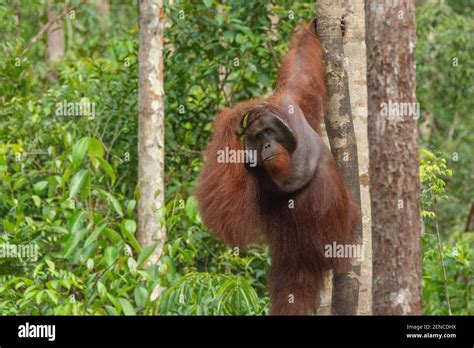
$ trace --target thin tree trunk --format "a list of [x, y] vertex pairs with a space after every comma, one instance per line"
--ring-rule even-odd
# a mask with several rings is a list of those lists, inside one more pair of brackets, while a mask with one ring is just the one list
[[[48, 64], [58, 61], [62, 59], [64, 54], [64, 39], [63, 20], [59, 19], [50, 26], [47, 31], [47, 60]], [[48, 20], [53, 20], [59, 13], [53, 9], [53, 0], [48, 0]]]
[[[63, 23], [63, 19], [59, 19], [54, 21], [51, 26], [47, 30], [47, 55], [46, 60], [48, 67], [53, 63], [62, 59], [64, 55], [64, 49], [65, 45]], [[58, 12], [54, 10], [54, 4], [52, 0], [48, 0], [48, 21], [51, 21], [58, 16]], [[48, 71], [47, 76], [50, 81], [58, 81], [58, 75], [53, 71]]]
[[471, 205], [470, 209], [466, 223], [465, 232], [468, 232], [474, 229], [473, 227], [474, 223], [474, 203], [471, 203]]
[[139, 112], [139, 130], [138, 149], [139, 161], [138, 186], [140, 196], [138, 206], [138, 240], [143, 247], [158, 243], [157, 247], [149, 259], [149, 263], [157, 263], [161, 256], [166, 238], [166, 231], [161, 217], [164, 207], [164, 90], [163, 67], [163, 0], [139, 0], [139, 25], [140, 29], [139, 68], [139, 94], [138, 98]]
[[108, 26], [109, 22], [110, 10], [110, 5], [108, 0], [97, 0], [97, 9], [98, 15], [102, 25], [105, 27]]
[[13, 16], [15, 24], [16, 32], [16, 37], [18, 40], [21, 36], [21, 4], [19, 0], [14, 0], [13, 5], [13, 10], [14, 16]]
[[416, 42], [415, 5], [412, 0], [398, 0], [396, 1], [366, 1], [366, 26], [368, 89], [368, 123], [370, 166], [370, 190], [372, 205], [373, 279], [373, 312], [377, 315], [400, 315], [421, 314], [421, 226], [420, 221], [417, 132], [416, 115], [400, 112], [403, 103], [416, 103], [415, 86], [415, 46]]
[[324, 282], [324, 285], [321, 291], [318, 303], [318, 306], [317, 315], [323, 315], [321, 316], [331, 315], [331, 311], [332, 293], [333, 274], [331, 270], [328, 275]]
[[363, 260], [361, 264], [359, 295], [358, 314], [367, 315], [372, 313], [372, 248], [370, 198], [368, 174], [369, 158], [367, 127], [367, 85], [366, 62], [365, 23], [365, 13], [364, 0], [343, 0], [343, 12], [345, 21], [344, 54], [347, 60], [347, 70], [350, 94], [352, 116], [357, 146], [357, 154], [359, 170], [359, 182], [361, 201], [363, 245]]
[[[325, 67], [325, 75], [328, 98], [327, 108], [325, 116], [326, 128], [333, 155], [340, 169], [345, 185], [360, 210], [360, 198], [357, 147], [352, 118], [347, 74], [344, 69], [344, 56], [340, 20], [342, 13], [342, 0], [319, 0], [318, 4], [317, 21], [318, 34], [320, 38], [323, 52]], [[332, 311], [333, 315], [344, 315], [357, 314], [359, 290], [360, 263], [355, 258], [350, 272], [333, 275]], [[359, 220], [356, 232], [356, 243], [360, 244], [362, 240], [362, 231], [361, 214], [359, 210]]]
[[100, 17], [105, 17], [109, 16], [110, 10], [110, 5], [108, 0], [97, 0], [98, 13]]

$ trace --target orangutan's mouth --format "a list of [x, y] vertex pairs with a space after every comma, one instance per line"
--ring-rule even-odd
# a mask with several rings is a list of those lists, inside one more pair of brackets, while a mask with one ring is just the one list
[[275, 158], [276, 156], [277, 155], [272, 155], [263, 159], [264, 163], [266, 161], [269, 161]]

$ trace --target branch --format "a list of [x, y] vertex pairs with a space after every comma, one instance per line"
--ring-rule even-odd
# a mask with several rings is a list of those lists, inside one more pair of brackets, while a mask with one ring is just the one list
[[46, 23], [43, 27], [33, 38], [28, 45], [24, 50], [22, 54], [24, 56], [34, 45], [45, 32], [57, 21], [61, 19], [66, 16], [69, 12], [74, 10], [84, 3], [87, 0], [81, 0], [78, 5], [75, 5], [65, 9], [64, 11], [53, 18]]
[[466, 222], [465, 232], [469, 232], [470, 230], [471, 223], [474, 216], [474, 203], [471, 203], [471, 206], [467, 221]]

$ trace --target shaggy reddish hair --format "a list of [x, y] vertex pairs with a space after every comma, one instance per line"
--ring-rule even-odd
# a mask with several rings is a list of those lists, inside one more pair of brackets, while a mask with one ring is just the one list
[[237, 133], [243, 116], [248, 114], [251, 121], [269, 110], [284, 121], [293, 116], [282, 107], [283, 99], [288, 97], [299, 106], [310, 126], [320, 135], [326, 97], [321, 47], [312, 26], [302, 26], [294, 36], [291, 49], [282, 62], [278, 75], [277, 88], [268, 99], [243, 102], [231, 109], [224, 109], [215, 121], [213, 138], [204, 152], [205, 161], [203, 169], [199, 176], [196, 194], [200, 212], [205, 225], [221, 240], [233, 246], [244, 247], [259, 241], [261, 235], [266, 236], [271, 250], [272, 263], [269, 275], [269, 289], [271, 297], [271, 314], [311, 314], [325, 276], [329, 270], [344, 271], [350, 263], [349, 259], [324, 257], [325, 245], [352, 243], [356, 220], [356, 209], [347, 193], [335, 162], [327, 146], [321, 152], [314, 177], [303, 189], [292, 193], [269, 192], [262, 189], [258, 179], [241, 163], [217, 163], [217, 152], [227, 147], [234, 150], [243, 150], [243, 145]]

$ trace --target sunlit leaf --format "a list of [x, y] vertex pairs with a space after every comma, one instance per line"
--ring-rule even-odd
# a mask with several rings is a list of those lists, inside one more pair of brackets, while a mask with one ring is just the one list
[[88, 150], [89, 144], [89, 137], [84, 137], [77, 141], [74, 145], [72, 149], [72, 164], [74, 168], [78, 168], [82, 162]]
[[69, 198], [70, 198], [74, 197], [77, 193], [83, 189], [87, 181], [89, 176], [89, 172], [87, 170], [83, 169], [81, 170], [75, 174], [71, 180], [71, 182], [69, 194]]

